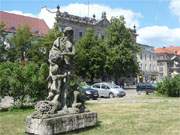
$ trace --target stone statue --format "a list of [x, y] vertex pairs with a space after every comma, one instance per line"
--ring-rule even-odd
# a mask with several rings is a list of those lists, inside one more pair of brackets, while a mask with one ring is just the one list
[[77, 100], [78, 92], [74, 92], [74, 101], [72, 105], [72, 108], [68, 108], [66, 104], [67, 102], [67, 95], [69, 87], [68, 86], [67, 82], [71, 74], [72, 58], [73, 57], [75, 53], [75, 49], [73, 45], [73, 31], [71, 27], [67, 27], [64, 29], [64, 33], [63, 37], [58, 37], [54, 42], [49, 54], [49, 60], [48, 60], [50, 64], [48, 80], [48, 85], [49, 93], [46, 101], [39, 101], [35, 107], [37, 111], [34, 116], [41, 116], [45, 114], [57, 114], [55, 113], [62, 114], [79, 112], [81, 110], [77, 110], [81, 104], [82, 103], [77, 103]]
[[49, 84], [48, 88], [50, 89], [49, 96], [46, 98], [49, 100], [53, 103], [54, 103], [56, 107], [51, 111], [56, 111], [62, 109], [67, 109], [66, 101], [67, 93], [67, 79], [71, 72], [71, 57], [75, 54], [75, 50], [72, 41], [73, 43], [73, 32], [72, 28], [68, 27], [66, 27], [64, 31], [64, 36], [61, 38], [58, 37], [54, 42], [52, 49], [50, 50], [49, 57], [50, 68], [49, 75]]
[[[25, 132], [29, 135], [54, 135], [84, 128], [95, 126], [97, 122], [97, 113], [88, 111], [82, 103], [78, 103], [78, 98], [79, 92], [76, 90], [71, 90], [68, 84], [71, 78], [72, 74], [72, 58], [75, 54], [75, 50], [73, 44], [73, 32], [72, 28], [68, 27], [64, 29], [64, 34], [62, 37], [58, 37], [54, 42], [52, 47], [49, 53], [49, 58], [48, 60], [50, 65], [49, 72], [48, 81], [48, 85], [49, 93], [47, 98], [43, 101], [39, 101], [35, 106], [36, 111], [32, 114], [26, 118], [26, 127]], [[69, 102], [67, 98], [71, 96], [70, 91], [73, 91], [74, 97], [72, 94], [74, 101]], [[70, 105], [67, 106], [67, 103], [70, 103]]]

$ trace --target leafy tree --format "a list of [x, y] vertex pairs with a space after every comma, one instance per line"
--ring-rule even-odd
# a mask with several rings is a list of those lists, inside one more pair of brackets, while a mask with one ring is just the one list
[[15, 49], [16, 51], [17, 57], [21, 59], [21, 61], [25, 61], [26, 57], [25, 54], [26, 56], [27, 51], [29, 48], [31, 44], [32, 34], [30, 31], [29, 27], [27, 26], [22, 26], [18, 28], [15, 35], [12, 37], [11, 42], [11, 43], [15, 45]]
[[103, 44], [102, 44], [101, 40], [97, 38], [93, 30], [91, 29], [87, 29], [85, 36], [84, 36], [77, 42], [76, 46], [75, 65], [76, 69], [76, 73], [85, 79], [90, 79], [92, 83], [94, 79], [95, 78], [101, 78], [104, 72], [104, 67], [106, 60], [106, 46]]
[[0, 65], [0, 90], [1, 96], [12, 96], [14, 98], [14, 102], [15, 101], [19, 100], [22, 101], [25, 95], [25, 91], [24, 87], [25, 81], [24, 75], [22, 73], [22, 69], [21, 69], [19, 64], [15, 63], [7, 62], [5, 62]]
[[106, 67], [106, 73], [110, 75], [108, 76], [112, 76], [116, 79], [117, 79], [122, 76], [135, 75], [138, 71], [138, 64], [136, 56], [139, 49], [132, 37], [132, 33], [129, 28], [128, 30], [125, 26], [125, 22], [123, 17], [118, 17], [120, 18], [113, 18], [112, 17], [110, 26], [107, 29], [107, 31], [105, 39], [105, 44], [106, 44], [108, 48], [108, 52], [106, 64], [105, 69]]
[[47, 80], [46, 80], [48, 72], [48, 66], [47, 64], [43, 64], [40, 66], [34, 63], [29, 63], [24, 66], [20, 64], [16, 63], [9, 62], [5, 62], [0, 64], [0, 94], [2, 97], [5, 96], [10, 96], [14, 98], [15, 103], [20, 103], [17, 105], [23, 106], [23, 104], [27, 98], [28, 97], [34, 101], [44, 99], [47, 94]]
[[1, 22], [0, 25], [0, 62], [4, 61], [5, 57], [5, 48], [4, 44], [6, 32], [5, 34], [5, 24]]
[[5, 54], [4, 56], [5, 52], [4, 54], [5, 50], [5, 49], [3, 45], [1, 43], [0, 48], [0, 62], [3, 62], [5, 59]]
[[14, 47], [6, 48], [6, 45], [4, 44], [5, 40], [9, 41], [8, 40], [7, 38], [6, 40], [6, 35], [8, 34], [5, 30], [5, 25], [4, 23], [0, 23], [0, 62], [8, 61], [12, 61], [13, 62], [17, 60], [17, 55], [16, 51]]
[[59, 27], [55, 24], [53, 29], [49, 30], [48, 34], [42, 37], [38, 38], [37, 37], [35, 38], [34, 39], [31, 45], [31, 49], [28, 52], [28, 57], [30, 61], [33, 61], [37, 63], [41, 63], [40, 64], [45, 62], [46, 63], [47, 63], [49, 51], [51, 48], [53, 44], [53, 43], [56, 39], [56, 38], [61, 36], [63, 34], [59, 31]]
[[31, 63], [27, 64], [27, 65], [23, 67], [24, 73], [24, 75], [26, 79], [26, 88], [28, 89], [27, 96], [28, 94], [30, 98], [34, 101], [40, 100], [44, 99], [47, 95], [48, 90], [47, 89], [47, 82], [46, 78], [47, 78], [49, 72], [48, 71], [48, 65], [46, 64], [42, 64], [39, 66], [38, 64], [32, 63]]
[[5, 39], [5, 37], [7, 33], [5, 31], [5, 24], [2, 22], [0, 22], [0, 36], [1, 40], [0, 41], [2, 45]]

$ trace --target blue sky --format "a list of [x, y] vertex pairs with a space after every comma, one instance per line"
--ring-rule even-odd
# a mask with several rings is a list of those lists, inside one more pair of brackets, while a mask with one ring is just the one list
[[[95, 13], [99, 19], [102, 10], [107, 10], [107, 15], [112, 16], [125, 15], [127, 22], [127, 27], [132, 27], [133, 23], [137, 25], [138, 29], [138, 35], [139, 33], [138, 41], [142, 43], [152, 45], [156, 47], [160, 46], [179, 45], [180, 47], [180, 0], [89, 0], [90, 6], [90, 16]], [[32, 16], [36, 16], [44, 19], [48, 24], [48, 25], [52, 25], [47, 16], [45, 12], [42, 8], [43, 6], [47, 6], [49, 9], [54, 10], [58, 4], [61, 6], [63, 11], [67, 11], [73, 14], [83, 16], [88, 16], [88, 7], [87, 9], [88, 0], [0, 0], [0, 10], [5, 11], [13, 12], [15, 11], [19, 11], [26, 15], [28, 13], [32, 14]]]

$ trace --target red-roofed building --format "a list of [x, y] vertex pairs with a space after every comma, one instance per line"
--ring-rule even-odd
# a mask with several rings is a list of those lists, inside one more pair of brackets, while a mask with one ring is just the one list
[[155, 51], [157, 54], [167, 54], [180, 55], [180, 45], [179, 47], [177, 46], [172, 46], [170, 47], [156, 48]]
[[167, 76], [173, 76], [177, 74], [180, 74], [180, 47], [176, 46], [172, 46], [170, 47], [157, 48], [156, 47], [155, 52], [157, 56], [157, 58], [159, 73], [159, 78], [160, 80]]
[[[14, 45], [9, 43], [11, 39], [15, 34], [17, 29], [22, 26], [28, 26], [33, 36], [39, 37], [46, 36], [44, 35], [48, 34], [49, 29], [47, 25], [44, 20], [38, 18], [27, 16], [15, 14], [2, 11], [0, 11], [0, 25], [1, 23], [5, 24], [5, 30], [1, 33], [0, 38], [0, 45], [4, 45], [5, 50], [10, 48], [15, 46]], [[24, 51], [24, 58], [25, 56], [26, 55]], [[2, 58], [6, 59], [5, 57]]]
[[18, 27], [25, 25], [29, 27], [32, 33], [37, 36], [42, 36], [47, 34], [49, 30], [49, 29], [47, 25], [44, 20], [37, 18], [26, 16], [20, 15], [9, 13], [2, 11], [0, 11], [0, 22], [3, 22], [6, 26], [6, 32], [15, 33]]

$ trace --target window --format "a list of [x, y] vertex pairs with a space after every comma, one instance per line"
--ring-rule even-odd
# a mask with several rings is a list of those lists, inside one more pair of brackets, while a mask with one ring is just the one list
[[81, 32], [79, 32], [79, 37], [82, 37], [83, 35], [83, 33]]
[[104, 39], [104, 35], [101, 35], [101, 38]]
[[142, 60], [142, 52], [140, 55], [140, 59]]
[[9, 29], [14, 30], [15, 30], [17, 29], [13, 26]]
[[141, 71], [142, 69], [142, 65], [141, 63], [139, 68], [140, 68]]
[[106, 85], [102, 84], [102, 87], [100, 88], [105, 89], [111, 89]]
[[157, 66], [155, 64], [154, 66], [154, 71], [158, 70], [157, 69]]
[[100, 88], [100, 85], [99, 84], [95, 84], [94, 86], [93, 84], [93, 88]]
[[163, 67], [159, 67], [159, 71], [162, 72], [163, 72]]

